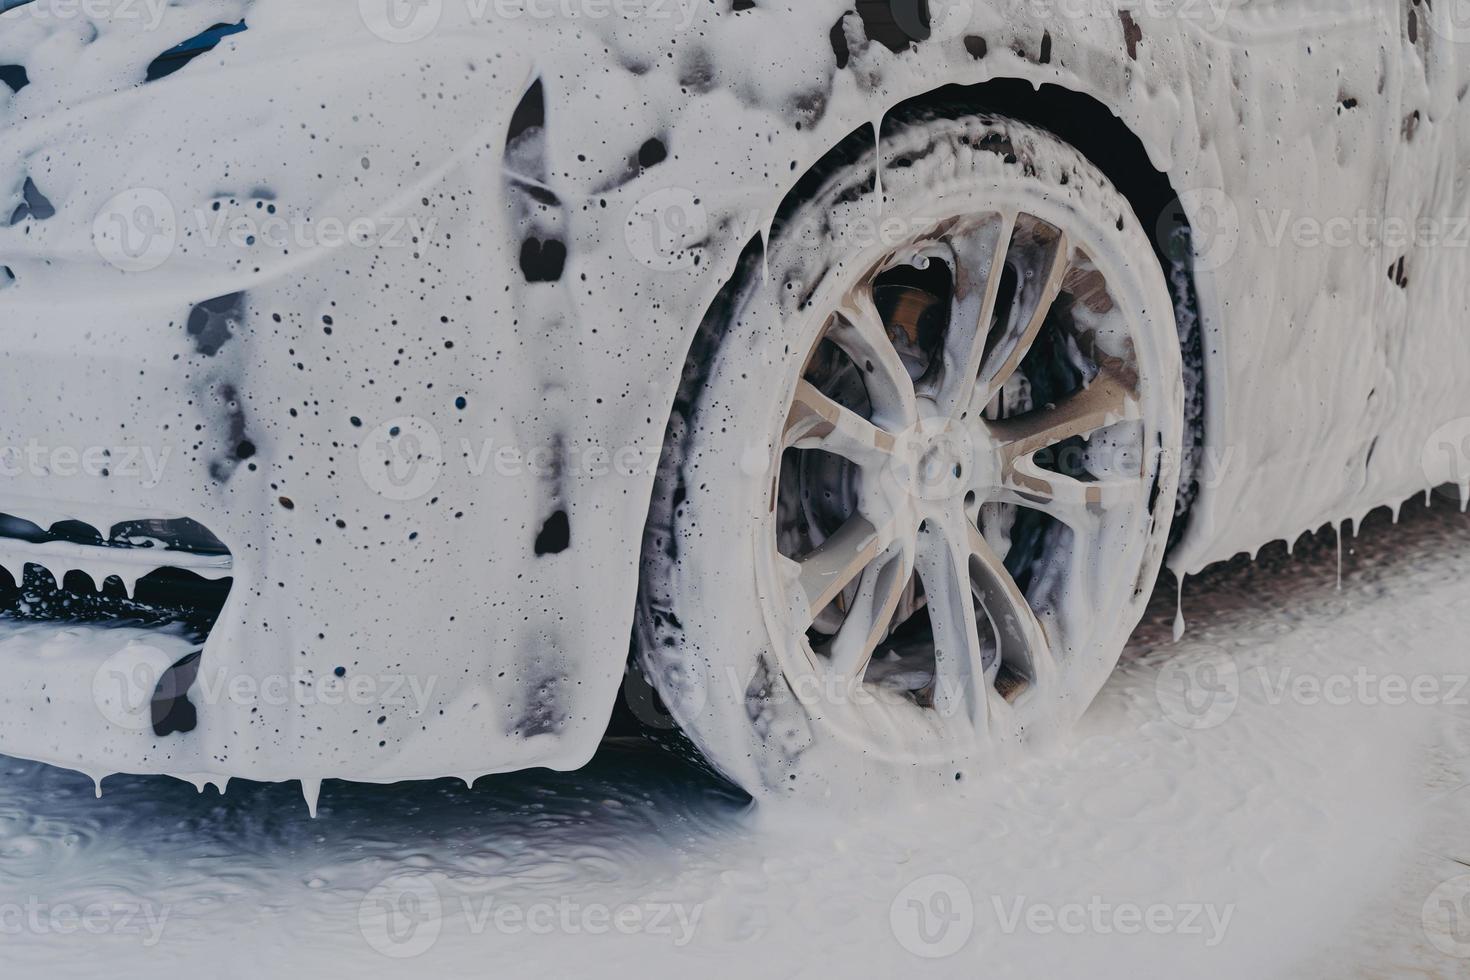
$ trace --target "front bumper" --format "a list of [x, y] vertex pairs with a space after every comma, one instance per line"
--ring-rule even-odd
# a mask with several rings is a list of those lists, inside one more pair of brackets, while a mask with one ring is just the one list
[[[14, 105], [53, 107], [9, 120], [0, 175], [29, 174], [55, 212], [0, 228], [0, 262], [13, 276], [0, 291], [0, 510], [42, 527], [78, 521], [102, 532], [122, 522], [192, 519], [228, 547], [231, 588], [185, 692], [196, 716], [190, 730], [161, 735], [147, 721], [157, 683], [196, 648], [185, 630], [7, 624], [0, 651], [10, 682], [0, 694], [0, 751], [84, 770], [217, 777], [394, 780], [584, 764], [602, 736], [624, 666], [651, 467], [622, 480], [579, 475], [537, 458], [586, 440], [585, 394], [545, 369], [551, 359], [570, 372], [577, 360], [523, 343], [564, 329], [563, 292], [518, 276], [521, 235], [502, 177], [505, 133], [531, 67], [510, 36], [484, 31], [416, 46], [353, 38], [323, 47], [340, 23], [325, 10], [272, 18], [260, 4], [250, 28], [182, 71], [140, 87], [113, 84], [116, 32], [91, 48], [83, 71], [31, 83]], [[133, 574], [110, 548], [47, 554], [0, 541], [0, 560], [18, 581], [29, 564], [88, 572], [94, 586]], [[228, 2], [191, 7], [188, 18], [224, 19]], [[253, 57], [230, 58], [231, 44], [257, 43]], [[506, 447], [523, 463], [500, 465]]]

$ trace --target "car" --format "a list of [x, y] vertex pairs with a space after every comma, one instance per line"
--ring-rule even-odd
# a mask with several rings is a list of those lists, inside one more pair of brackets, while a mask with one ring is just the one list
[[93, 774], [163, 773], [198, 782], [300, 779], [312, 804], [323, 777], [378, 782], [584, 765], [624, 691], [647, 726], [762, 800], [843, 801], [956, 792], [1066, 734], [1110, 675], [1166, 564], [1179, 582], [1212, 564], [1470, 476], [1466, 233], [1470, 63], [1452, 5], [1402, 0], [1144, 4], [990, 0], [499, 0], [362, 0], [356, 6], [237, 0], [81, 5], [6, 2], [0, 21], [0, 340], [0, 596], [6, 605], [0, 751]]

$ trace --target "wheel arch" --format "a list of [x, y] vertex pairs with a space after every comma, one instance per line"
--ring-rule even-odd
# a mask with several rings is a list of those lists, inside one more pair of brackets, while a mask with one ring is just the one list
[[[764, 253], [765, 235], [752, 236], [737, 262], [738, 272], [725, 283], [725, 293], [710, 304], [683, 367], [680, 389], [667, 435], [660, 496], [650, 516], [644, 582], [640, 590], [640, 667], [672, 696], [668, 700], [681, 722], [690, 723], [704, 710], [700, 692], [701, 665], [721, 662], [706, 641], [711, 623], [743, 623], [749, 621], [728, 608], [702, 620], [701, 597], [746, 594], [751, 587], [737, 583], [735, 589], [713, 588], [701, 568], [718, 576], [741, 576], [744, 562], [705, 557], [695, 561], [695, 575], [675, 573], [685, 541], [710, 538], [712, 528], [719, 543], [716, 556], [739, 556], [743, 541], [727, 537], [733, 524], [718, 513], [719, 504], [698, 503], [723, 485], [742, 487], [736, 494], [760, 493], [747, 488], [761, 482], [739, 453], [764, 440], [766, 429], [739, 429], [735, 419], [750, 415], [735, 409], [742, 394], [781, 395], [782, 381], [757, 381], [767, 364], [799, 358], [802, 347], [788, 340], [783, 354], [785, 317], [804, 316], [809, 290], [828, 298], [828, 272], [851, 267], [827, 254], [808, 253], [805, 238], [810, 234], [823, 235], [845, 227], [850, 216], [859, 222], [872, 205], [872, 192], [879, 181], [873, 159], [875, 126], [855, 129], [794, 187], [777, 213], [769, 258]], [[923, 210], [936, 189], [945, 188], [950, 160], [968, 161], [971, 147], [982, 179], [968, 190], [979, 203], [994, 199], [982, 178], [988, 172], [1004, 188], [1009, 180], [1038, 179], [1054, 188], [1068, 183], [1069, 174], [1092, 174], [1078, 185], [1096, 189], [1110, 204], [1092, 217], [1098, 240], [1110, 240], [1114, 221], [1128, 243], [1126, 247], [1106, 248], [1096, 257], [1130, 277], [1143, 277], [1141, 291], [1152, 298], [1145, 304], [1153, 310], [1146, 348], [1169, 359], [1168, 301], [1147, 261], [1151, 241], [1141, 227], [1127, 228], [1125, 215], [1131, 206], [1076, 149], [1031, 124], [1018, 124], [967, 109], [969, 131], [957, 128], [941, 113], [926, 113], [916, 134], [945, 134], [951, 153], [929, 153], [925, 144], [903, 132], [882, 144], [881, 187]], [[1074, 195], [1072, 188], [1050, 192], [1044, 187], [1033, 212], [1059, 224]], [[745, 687], [745, 707], [750, 710], [753, 696], [762, 702], [778, 678], [758, 651], [754, 685]], [[1157, 569], [1167, 521], [1144, 521], [1151, 539], [1152, 569]], [[1172, 438], [1160, 440], [1160, 445], [1178, 445], [1178, 422], [1171, 410], [1177, 402], [1172, 390], [1157, 417], [1167, 419]], [[740, 713], [741, 678], [737, 677], [721, 700], [722, 711]], [[1033, 144], [1052, 146], [1057, 158], [1071, 163], [1049, 168], [1041, 163], [1054, 157], [1030, 156]], [[773, 290], [786, 298], [773, 306], [768, 295], [748, 310], [740, 302], [757, 289], [765, 296]], [[682, 500], [699, 509], [664, 524], [658, 518], [678, 515]], [[704, 737], [701, 744], [713, 753], [723, 738]], [[747, 786], [750, 781], [730, 769], [731, 760], [723, 757], [720, 765]], [[911, 161], [918, 174], [930, 173], [930, 177], [911, 177], [904, 161]], [[821, 171], [840, 171], [842, 178], [821, 180]], [[806, 213], [809, 199], [824, 202], [815, 213]], [[861, 167], [851, 167], [847, 158], [860, 152]], [[897, 119], [907, 106], [898, 106], [886, 118]], [[863, 237], [864, 249], [885, 247]], [[1178, 361], [1174, 362], [1171, 384], [1178, 385]], [[927, 192], [914, 195], [920, 184], [931, 184]], [[780, 310], [770, 322], [765, 314], [777, 306]], [[817, 181], [817, 193], [808, 198], [806, 191]], [[676, 730], [664, 741], [682, 741]], [[733, 351], [734, 367], [722, 352]], [[709, 727], [693, 726], [709, 737]], [[731, 478], [728, 484], [720, 483], [722, 473]], [[764, 502], [753, 505], [764, 515]], [[1147, 512], [1158, 513], [1151, 500]], [[754, 587], [763, 596], [772, 590]], [[713, 440], [695, 433], [714, 433]], [[1037, 177], [1045, 171], [1050, 181]], [[742, 646], [737, 642], [716, 647]], [[740, 359], [755, 356], [754, 363]]]
[[[894, 102], [881, 114], [880, 136], [913, 115], [993, 112], [1052, 131], [1100, 169], [1129, 203], [1154, 246], [1174, 298], [1186, 379], [1185, 450], [1174, 522], [1169, 539], [1171, 551], [1183, 537], [1199, 488], [1198, 474], [1205, 447], [1206, 350], [1204, 324], [1194, 280], [1188, 219], [1170, 175], [1156, 166], [1143, 139], [1107, 104], [1079, 89], [1007, 75], [979, 82], [942, 84]], [[757, 234], [743, 245], [689, 339], [659, 463], [663, 492], [679, 498], [680, 418], [701, 395], [704, 363], [722, 338], [722, 319], [716, 313], [739, 296], [745, 278], [763, 266], [767, 238], [778, 233], [788, 216], [819, 189], [829, 173], [873, 145], [874, 125], [867, 123], [852, 130], [803, 171], [782, 195], [766, 235]], [[641, 674], [636, 655], [638, 646], [656, 641], [640, 634], [635, 621], [625, 677], [612, 722], [612, 731], [654, 733], [686, 758], [700, 759], [698, 753], [677, 729]], [[678, 548], [657, 517], [678, 505], [676, 499], [662, 499], [656, 485], [644, 529], [643, 547]], [[650, 732], [649, 718], [661, 720], [656, 732]], [[627, 688], [628, 677], [635, 679], [637, 694]]]

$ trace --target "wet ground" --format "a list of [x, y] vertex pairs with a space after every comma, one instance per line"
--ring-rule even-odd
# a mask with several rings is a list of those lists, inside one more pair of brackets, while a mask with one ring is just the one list
[[868, 815], [753, 813], [738, 794], [637, 741], [612, 740], [584, 771], [375, 787], [327, 782], [313, 822], [295, 785], [232, 783], [224, 796], [163, 778], [109, 777], [100, 801], [83, 775], [0, 758], [0, 974], [8, 978], [91, 976], [481, 976], [900, 975], [1052, 977], [1462, 977], [1470, 974], [1470, 520], [1446, 499], [1432, 507], [1408, 505], [1397, 527], [1380, 511], [1343, 547], [1339, 591], [1337, 537], [1330, 531], [1214, 569], [1186, 586], [1187, 637], [1172, 644], [1173, 585], [1164, 583], [1122, 664], [1070, 744], [999, 775], [957, 806], [885, 806]]

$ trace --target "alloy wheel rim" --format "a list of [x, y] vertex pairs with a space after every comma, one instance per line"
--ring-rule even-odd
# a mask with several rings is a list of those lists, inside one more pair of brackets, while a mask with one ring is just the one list
[[[1022, 513], [1041, 514], [1071, 537], [1070, 566], [1085, 566], [1110, 539], [1137, 538], [1150, 507], [1149, 430], [1134, 339], [1140, 326], [1123, 314], [1088, 250], [1059, 227], [1020, 207], [942, 219], [866, 267], [825, 314], [780, 428], [770, 510], [771, 570], [781, 665], [801, 698], [844, 725], [875, 711], [921, 713], [928, 734], [951, 744], [957, 737], [986, 742], [1034, 723], [1061, 692], [1067, 657], [1078, 648], [1053, 609], [1038, 609], [1036, 576], [1017, 574], [1016, 541], [998, 532], [1008, 508], [1014, 530]], [[1032, 376], [1041, 344], [1091, 344], [1075, 389], [1053, 399]], [[1046, 456], [1067, 445], [1089, 461], [1075, 474]], [[898, 640], [922, 612], [928, 622], [909, 651], [900, 652]], [[1090, 471], [1099, 439], [1123, 465]], [[947, 290], [920, 283], [936, 264], [948, 270]], [[1043, 546], [1032, 564], [1046, 565], [1052, 557]]]

